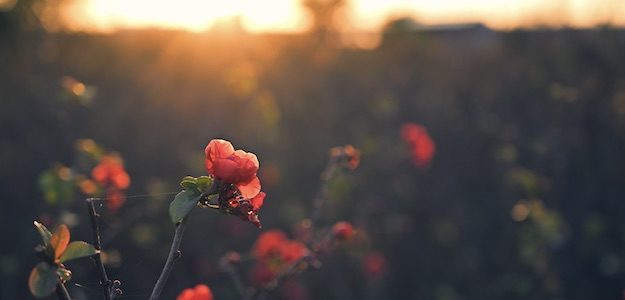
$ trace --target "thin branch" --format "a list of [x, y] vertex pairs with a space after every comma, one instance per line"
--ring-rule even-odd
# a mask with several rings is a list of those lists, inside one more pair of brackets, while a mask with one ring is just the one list
[[183, 235], [186, 225], [186, 216], [180, 223], [176, 224], [175, 232], [171, 247], [165, 264], [161, 273], [154, 287], [149, 300], [155, 300], [159, 299], [161, 293], [170, 274], [173, 269], [173, 265], [176, 260], [180, 257], [181, 253], [179, 250]]
[[62, 300], [71, 300], [71, 298], [67, 289], [63, 283], [59, 282], [60, 283], [57, 283], [56, 293], [59, 299]]
[[114, 285], [110, 279], [109, 279], [104, 266], [101, 259], [101, 246], [100, 229], [98, 224], [97, 215], [93, 201], [94, 200], [90, 198], [86, 200], [89, 214], [93, 238], [94, 246], [98, 253], [95, 255], [93, 257], [100, 274], [100, 284], [102, 288], [104, 297], [106, 300], [110, 300], [114, 299], [116, 295]]
[[338, 168], [337, 163], [337, 159], [332, 156], [329, 160], [327, 165], [321, 175], [322, 182], [320, 188], [319, 192], [313, 201], [313, 211], [310, 218], [311, 224], [311, 231], [314, 231], [315, 226], [319, 218], [322, 208], [326, 201], [329, 197], [329, 184], [330, 182], [336, 174]]
[[245, 285], [239, 274], [227, 257], [222, 257], [220, 261], [220, 266], [229, 276], [233, 282], [237, 290], [241, 295], [243, 300], [250, 300], [251, 298], [250, 291]]
[[321, 185], [317, 194], [313, 201], [313, 206], [310, 221], [309, 231], [313, 234], [313, 237], [305, 241], [307, 245], [311, 250], [311, 253], [308, 253], [292, 263], [285, 269], [279, 273], [267, 284], [258, 292], [256, 299], [259, 300], [264, 300], [282, 281], [295, 274], [298, 266], [305, 261], [309, 260], [317, 255], [318, 249], [315, 245], [314, 240], [314, 234], [318, 220], [320, 216], [322, 208], [329, 197], [329, 184], [336, 174], [339, 168], [338, 161], [338, 157], [331, 155], [326, 166], [321, 174]]

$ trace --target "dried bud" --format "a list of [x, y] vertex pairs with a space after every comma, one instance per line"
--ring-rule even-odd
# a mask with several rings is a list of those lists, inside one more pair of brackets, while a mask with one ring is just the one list
[[226, 253], [223, 258], [224, 260], [230, 264], [235, 264], [240, 262], [241, 260], [241, 256], [239, 253], [231, 251], [231, 252]]
[[337, 223], [333, 226], [332, 230], [334, 237], [338, 240], [344, 241], [349, 240], [353, 237], [354, 233], [354, 231], [353, 227], [350, 222], [342, 221]]

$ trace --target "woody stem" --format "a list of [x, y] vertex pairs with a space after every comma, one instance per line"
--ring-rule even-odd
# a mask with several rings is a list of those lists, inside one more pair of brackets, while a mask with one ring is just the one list
[[57, 283], [56, 293], [59, 299], [64, 300], [71, 300], [71, 298], [68, 291], [63, 283], [59, 282], [60, 283]]
[[102, 248], [101, 246], [100, 229], [98, 225], [98, 214], [96, 213], [95, 206], [92, 198], [86, 200], [91, 224], [93, 238], [94, 240], [94, 247], [98, 252], [93, 258], [95, 262], [99, 272], [100, 278], [100, 283], [102, 287], [104, 298], [107, 300], [115, 299], [115, 295], [112, 281], [108, 277], [106, 270], [102, 262], [101, 256], [101, 252]]
[[165, 264], [161, 273], [154, 287], [149, 300], [157, 300], [160, 296], [168, 278], [173, 269], [174, 262], [181, 256], [181, 252], [179, 250], [183, 235], [186, 225], [186, 216], [182, 221], [176, 224], [175, 232], [171, 247]]

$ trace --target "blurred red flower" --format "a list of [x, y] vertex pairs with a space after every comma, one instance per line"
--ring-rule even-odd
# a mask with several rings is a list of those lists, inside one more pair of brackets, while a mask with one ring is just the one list
[[231, 143], [227, 141], [219, 139], [214, 139], [210, 141], [205, 149], [205, 165], [208, 173], [217, 179], [229, 184], [234, 184], [244, 198], [250, 199], [256, 196], [261, 190], [261, 184], [257, 174], [259, 167], [259, 162], [255, 154], [241, 150], [235, 150]]
[[[106, 190], [107, 205], [110, 210], [115, 211], [119, 209], [124, 204], [126, 199], [125, 195], [122, 191], [128, 188], [130, 184], [130, 177], [124, 168], [122, 159], [116, 155], [105, 155], [100, 160], [98, 164], [92, 170], [92, 176], [95, 182], [96, 182]], [[89, 194], [86, 186], [81, 185], [82, 190], [87, 194]], [[89, 180], [85, 180], [84, 183], [89, 183]]]
[[211, 289], [207, 286], [203, 284], [200, 284], [195, 287], [183, 290], [175, 300], [214, 300], [213, 295]]
[[283, 242], [280, 244], [279, 253], [280, 257], [284, 262], [291, 263], [296, 261], [306, 255], [308, 250], [305, 245], [300, 242], [296, 241], [289, 240]]
[[277, 230], [269, 230], [260, 234], [260, 235], [253, 247], [252, 252], [257, 259], [265, 259], [269, 257], [274, 254], [279, 253], [280, 246], [283, 242], [287, 241], [287, 238], [283, 231]]
[[304, 244], [298, 241], [288, 239], [282, 230], [269, 230], [261, 234], [254, 245], [252, 251], [253, 255], [258, 261], [251, 273], [252, 280], [256, 283], [262, 284], [270, 281], [275, 275], [303, 257], [308, 254], [308, 250]]
[[386, 258], [382, 253], [378, 252], [371, 252], [364, 258], [363, 263], [363, 268], [366, 275], [374, 279], [376, 279], [382, 276], [386, 268]]
[[96, 182], [103, 186], [111, 186], [123, 190], [128, 188], [130, 184], [130, 178], [128, 174], [124, 169], [123, 162], [120, 157], [113, 155], [102, 156], [98, 165], [92, 169], [92, 176]]
[[414, 123], [406, 123], [401, 127], [400, 134], [403, 140], [408, 143], [411, 149], [412, 160], [415, 165], [422, 169], [428, 167], [436, 152], [436, 147], [434, 142], [428, 133], [427, 129], [422, 125]]

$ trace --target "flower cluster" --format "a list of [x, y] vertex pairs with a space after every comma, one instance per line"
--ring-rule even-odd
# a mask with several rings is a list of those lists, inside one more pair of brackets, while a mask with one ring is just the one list
[[113, 155], [106, 155], [101, 158], [98, 164], [92, 170], [91, 174], [94, 181], [106, 190], [107, 206], [114, 211], [120, 208], [125, 203], [125, 196], [123, 192], [125, 190], [130, 186], [130, 178], [124, 167], [122, 159], [117, 155], [111, 154]]
[[436, 147], [426, 128], [420, 124], [410, 123], [406, 123], [401, 128], [400, 134], [403, 140], [410, 146], [410, 150], [412, 157], [413, 164], [422, 169], [427, 168], [434, 156], [436, 149]]
[[112, 212], [117, 210], [125, 203], [125, 196], [124, 191], [128, 189], [131, 179], [125, 168], [120, 154], [106, 150], [91, 139], [76, 140], [76, 156], [73, 160], [75, 164], [68, 166], [58, 163], [41, 173], [39, 177], [39, 185], [48, 204], [70, 203], [76, 199], [77, 192], [82, 192], [82, 196], [95, 197], [105, 196], [107, 200], [107, 206]]
[[260, 221], [258, 217], [258, 213], [263, 204], [266, 194], [261, 191], [261, 183], [257, 175], [259, 167], [259, 162], [255, 154], [241, 150], [235, 150], [231, 143], [227, 141], [219, 139], [215, 139], [210, 141], [205, 149], [205, 165], [208, 173], [214, 178], [218, 188], [218, 201], [219, 209], [225, 212], [239, 217], [244, 220], [252, 222], [257, 227], [261, 227]]
[[211, 289], [207, 285], [199, 284], [193, 288], [188, 288], [183, 290], [178, 296], [175, 300], [214, 300], [213, 295]]
[[288, 239], [285, 233], [279, 230], [270, 230], [262, 233], [253, 246], [252, 253], [256, 259], [257, 263], [252, 272], [253, 281], [262, 284], [269, 282], [277, 274], [285, 270], [291, 264], [299, 260], [309, 254], [309, 249], [303, 243], [293, 240]]

